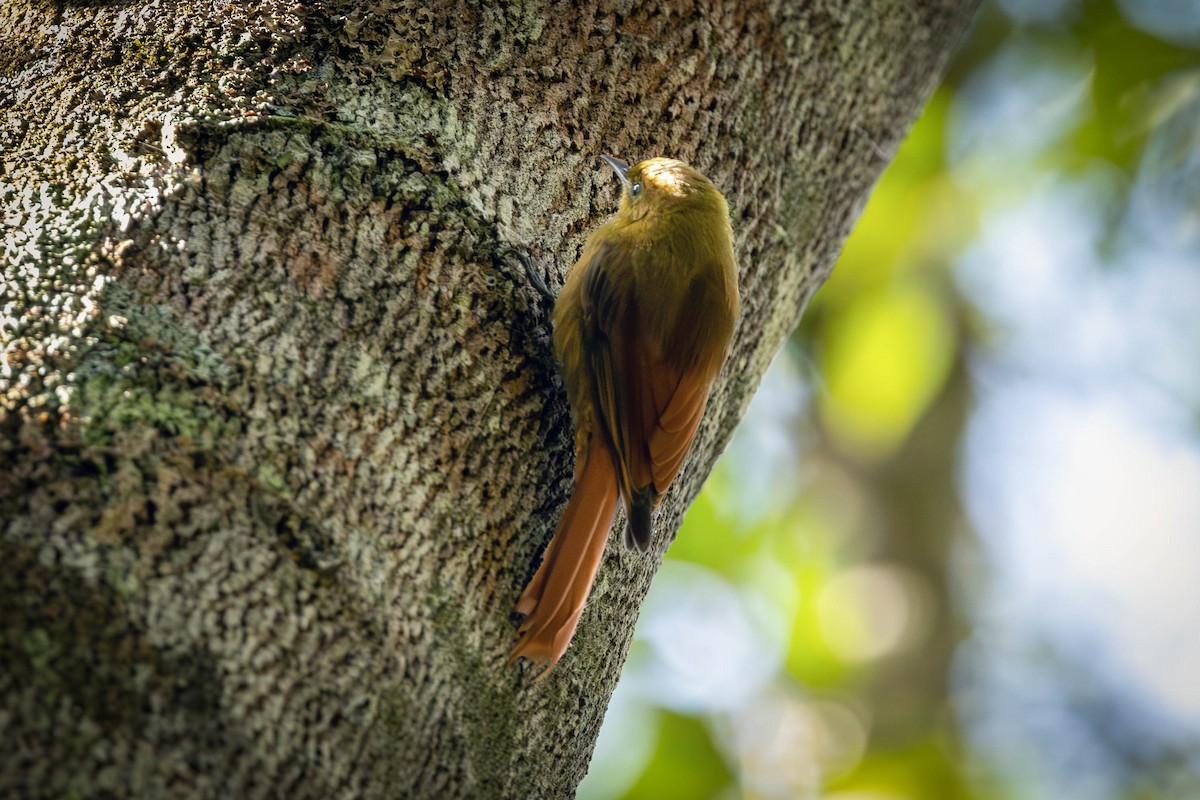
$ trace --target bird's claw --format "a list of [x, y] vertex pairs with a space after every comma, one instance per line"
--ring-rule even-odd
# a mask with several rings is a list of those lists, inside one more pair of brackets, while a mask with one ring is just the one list
[[508, 248], [506, 254], [511, 255], [521, 262], [527, 279], [534, 289], [544, 298], [552, 303], [556, 300], [556, 296], [548, 287], [545, 281], [535, 268], [531, 258], [524, 252], [515, 248]]

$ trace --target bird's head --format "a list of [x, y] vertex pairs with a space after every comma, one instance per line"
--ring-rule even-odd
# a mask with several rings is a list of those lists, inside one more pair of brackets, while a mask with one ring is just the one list
[[614, 157], [602, 154], [601, 158], [616, 172], [624, 185], [619, 212], [640, 218], [652, 213], [692, 205], [707, 205], [724, 210], [724, 200], [713, 184], [700, 172], [682, 161], [661, 157], [650, 158], [631, 166]]

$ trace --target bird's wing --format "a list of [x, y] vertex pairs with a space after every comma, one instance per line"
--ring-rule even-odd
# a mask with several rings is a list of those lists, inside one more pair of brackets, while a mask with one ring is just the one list
[[629, 415], [633, 410], [640, 414], [643, 406], [631, 403], [632, 388], [629, 361], [636, 348], [637, 332], [629, 330], [629, 325], [636, 322], [628, 293], [617, 284], [629, 265], [616, 263], [623, 257], [623, 249], [601, 244], [586, 265], [581, 290], [581, 306], [583, 314], [583, 342], [588, 367], [594, 380], [596, 406], [606, 437], [614, 452], [621, 491], [627, 501], [631, 497], [634, 484], [632, 469], [635, 453], [642, 448], [633, 440], [640, 432], [640, 426], [630, 424]]
[[[615, 260], [628, 257], [620, 247], [601, 246], [586, 266], [581, 296], [585, 323], [584, 342], [596, 389], [596, 404], [616, 457], [621, 490], [632, 515], [641, 503], [647, 513], [678, 473], [703, 413], [714, 373], [711, 363], [681, 365], [661, 350], [664, 345], [643, 334], [642, 317], [629, 287], [617, 283], [632, 272]], [[643, 549], [648, 548], [649, 525], [634, 531], [634, 542]]]

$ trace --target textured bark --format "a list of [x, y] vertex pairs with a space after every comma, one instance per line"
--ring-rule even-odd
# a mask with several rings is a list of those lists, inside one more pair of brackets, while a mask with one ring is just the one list
[[505, 252], [527, 250], [557, 286], [589, 230], [614, 208], [617, 187], [596, 157], [670, 155], [695, 163], [727, 193], [733, 213], [744, 310], [732, 353], [690, 457], [657, 518], [661, 552], [744, 409], [760, 376], [826, 273], [865, 195], [919, 109], [973, 9], [973, 0], [588, 5], [371, 3], [7, 2], [0, 6], [0, 204], [4, 221], [0, 446], [0, 795], [59, 797], [564, 797], [581, 779], [658, 558], [610, 549], [572, 649], [548, 680], [532, 685], [503, 661], [513, 631], [507, 617], [571, 489], [571, 424], [550, 351], [547, 312]]

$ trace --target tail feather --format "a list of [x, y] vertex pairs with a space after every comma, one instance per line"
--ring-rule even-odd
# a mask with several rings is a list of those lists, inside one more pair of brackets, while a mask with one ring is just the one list
[[518, 600], [516, 612], [525, 615], [509, 658], [510, 662], [521, 656], [536, 661], [548, 661], [552, 668], [565, 652], [572, 638], [598, 570], [615, 511], [618, 494], [616, 473], [613, 461], [594, 433], [588, 444], [584, 463], [577, 471], [575, 490], [537, 571]]
[[626, 547], [643, 552], [649, 551], [653, 531], [652, 512], [657, 502], [657, 495], [652, 486], [646, 486], [634, 491], [627, 504], [627, 521], [624, 533], [624, 542]]

